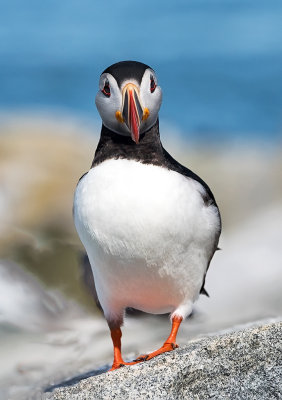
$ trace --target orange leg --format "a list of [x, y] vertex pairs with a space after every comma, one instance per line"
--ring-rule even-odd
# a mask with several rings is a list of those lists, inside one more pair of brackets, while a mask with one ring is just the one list
[[114, 359], [112, 367], [109, 371], [112, 371], [121, 367], [125, 365], [133, 365], [141, 361], [142, 360], [138, 361], [130, 362], [129, 363], [124, 361], [121, 354], [121, 339], [122, 333], [120, 328], [114, 328], [116, 329], [111, 329], [111, 337], [113, 342], [114, 350]]
[[172, 321], [172, 325], [171, 332], [169, 336], [161, 348], [153, 352], [146, 355], [143, 355], [137, 358], [135, 361], [140, 362], [149, 360], [163, 353], [171, 351], [178, 347], [176, 343], [176, 338], [180, 324], [181, 324], [183, 318], [181, 317], [173, 317]]

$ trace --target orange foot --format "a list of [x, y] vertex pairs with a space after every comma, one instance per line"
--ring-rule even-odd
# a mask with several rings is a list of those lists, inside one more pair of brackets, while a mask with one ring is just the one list
[[171, 332], [168, 338], [161, 348], [151, 353], [146, 355], [142, 355], [132, 362], [124, 362], [122, 358], [121, 351], [121, 332], [120, 327], [111, 330], [111, 335], [114, 347], [114, 361], [112, 367], [109, 371], [112, 371], [124, 366], [129, 365], [134, 365], [141, 362], [149, 360], [159, 355], [173, 350], [179, 346], [175, 342], [177, 333], [181, 322], [183, 317], [176, 316], [172, 318], [172, 327]]
[[169, 352], [179, 347], [178, 346], [178, 345], [174, 343], [169, 343], [165, 342], [163, 346], [157, 350], [152, 352], [151, 353], [139, 356], [138, 358], [134, 360], [134, 362], [138, 362], [147, 361], [159, 355], [164, 353]]
[[111, 369], [108, 371], [112, 371], [120, 368], [124, 366], [130, 365], [134, 365], [142, 361], [142, 360], [139, 361], [135, 360], [132, 362], [126, 362], [122, 360], [119, 362], [114, 362]]

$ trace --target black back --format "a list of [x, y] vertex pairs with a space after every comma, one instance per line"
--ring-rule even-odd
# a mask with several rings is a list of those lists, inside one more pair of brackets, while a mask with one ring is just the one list
[[134, 61], [123, 61], [114, 64], [105, 69], [102, 74], [105, 73], [109, 73], [115, 78], [117, 82], [119, 87], [121, 87], [122, 82], [125, 80], [132, 78], [137, 81], [140, 86], [145, 70], [149, 68], [152, 69], [147, 65], [140, 62]]

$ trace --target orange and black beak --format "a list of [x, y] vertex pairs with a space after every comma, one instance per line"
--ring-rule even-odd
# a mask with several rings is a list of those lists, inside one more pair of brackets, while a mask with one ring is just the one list
[[125, 123], [129, 129], [131, 133], [131, 137], [134, 142], [137, 143], [139, 142], [139, 131], [140, 125], [143, 119], [143, 109], [140, 103], [139, 92], [138, 88], [133, 84], [129, 83], [124, 87], [123, 92], [123, 101], [122, 116]]

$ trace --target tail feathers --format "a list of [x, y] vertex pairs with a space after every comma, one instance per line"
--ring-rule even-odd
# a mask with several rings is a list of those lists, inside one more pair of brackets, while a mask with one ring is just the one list
[[205, 296], [210, 297], [208, 293], [204, 287], [202, 287], [200, 291], [200, 294], [207, 295]]

